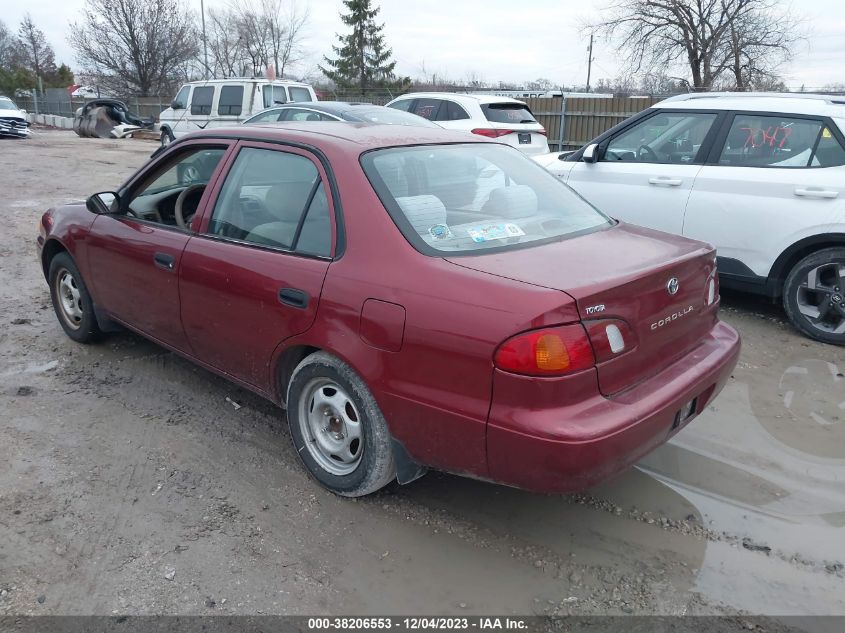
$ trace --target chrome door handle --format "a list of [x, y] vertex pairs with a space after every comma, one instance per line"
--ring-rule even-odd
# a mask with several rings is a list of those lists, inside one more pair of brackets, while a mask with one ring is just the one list
[[809, 197], [831, 199], [838, 197], [839, 192], [834, 190], [827, 190], [819, 188], [796, 188], [794, 191], [794, 195], [801, 197]]
[[682, 180], [665, 177], [649, 177], [649, 183], [653, 185], [675, 186], [679, 186], [682, 184]]

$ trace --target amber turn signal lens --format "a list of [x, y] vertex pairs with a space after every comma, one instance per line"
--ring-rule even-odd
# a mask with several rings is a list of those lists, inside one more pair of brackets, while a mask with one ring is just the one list
[[564, 343], [560, 337], [554, 334], [545, 334], [538, 338], [535, 345], [535, 358], [537, 368], [547, 371], [556, 371], [569, 369], [570, 359], [568, 352]]

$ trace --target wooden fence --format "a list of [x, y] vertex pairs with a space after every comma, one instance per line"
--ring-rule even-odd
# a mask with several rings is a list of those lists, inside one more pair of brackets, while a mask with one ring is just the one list
[[545, 98], [529, 98], [523, 99], [529, 106], [537, 119], [546, 129], [550, 149], [559, 151], [576, 149], [610, 128], [661, 100], [661, 97], [650, 97], [623, 97], [605, 98], [601, 97]]

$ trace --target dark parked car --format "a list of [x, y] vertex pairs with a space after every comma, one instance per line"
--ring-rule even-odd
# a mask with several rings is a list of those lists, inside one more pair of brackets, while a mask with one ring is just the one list
[[45, 212], [40, 223], [39, 254], [59, 321], [70, 338], [85, 343], [121, 324], [286, 408], [292, 439], [307, 469], [324, 486], [346, 497], [368, 494], [396, 479], [405, 484], [431, 467], [542, 491], [573, 491], [611, 477], [668, 439], [710, 404], [728, 379], [741, 347], [736, 331], [716, 318], [719, 304], [714, 251], [706, 244], [612, 221], [514, 148], [440, 129], [403, 130], [394, 126], [327, 122], [280, 127], [250, 126], [209, 130], [176, 141], [117, 190]]
[[244, 121], [244, 124], [315, 121], [340, 121], [423, 127], [441, 127], [422, 117], [410, 113], [368, 103], [329, 101], [315, 101], [313, 102], [291, 103], [269, 108]]

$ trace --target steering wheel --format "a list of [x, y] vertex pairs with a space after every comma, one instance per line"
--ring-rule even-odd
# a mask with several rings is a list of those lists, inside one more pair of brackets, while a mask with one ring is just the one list
[[638, 149], [637, 155], [639, 159], [645, 158], [653, 162], [660, 162], [660, 160], [656, 153], [652, 148], [647, 145], [643, 144]]
[[177, 225], [183, 229], [188, 229], [188, 223], [192, 220], [194, 213], [191, 213], [187, 219], [183, 215], [183, 205], [188, 196], [192, 193], [205, 188], [207, 184], [201, 183], [198, 184], [190, 185], [179, 194], [175, 202], [174, 214]]

